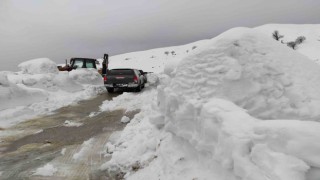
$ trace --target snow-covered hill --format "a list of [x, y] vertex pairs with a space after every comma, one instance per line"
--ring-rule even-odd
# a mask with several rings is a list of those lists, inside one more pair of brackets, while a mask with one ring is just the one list
[[[160, 77], [160, 84], [157, 89], [157, 97], [152, 93], [141, 94], [139, 98], [150, 102], [141, 104], [141, 111], [127, 126], [117, 139], [106, 145], [106, 149], [112, 147], [112, 160], [103, 165], [101, 169], [123, 171], [126, 179], [209, 179], [232, 180], [317, 180], [320, 176], [320, 160], [318, 154], [320, 150], [319, 136], [320, 128], [319, 118], [320, 96], [320, 66], [307, 57], [308, 53], [315, 55], [315, 49], [308, 51], [308, 45], [303, 52], [306, 56], [276, 41], [267, 33], [263, 32], [259, 29], [236, 28], [226, 32], [211, 40], [193, 53], [186, 56], [182, 59], [176, 59], [179, 63], [173, 71], [165, 71]], [[126, 94], [113, 100], [115, 104], [122, 102], [135, 101], [135, 96]], [[308, 40], [312, 35], [312, 31], [310, 35], [304, 34]]]
[[159, 73], [164, 71], [165, 66], [176, 66], [180, 61], [182, 59], [195, 52], [200, 48], [205, 46], [210, 40], [203, 40], [192, 43], [186, 45], [169, 47], [154, 49], [143, 51], [128, 53], [110, 57], [110, 62], [109, 67], [110, 69], [117, 68], [134, 68], [141, 69], [147, 72], [152, 72]]
[[[196, 52], [199, 48], [204, 47], [211, 41], [209, 40], [203, 40], [195, 42], [186, 45], [178, 46], [167, 47], [123, 54], [110, 57], [110, 61], [109, 68], [133, 68], [142, 69], [149, 72], [157, 72], [155, 73], [163, 72], [165, 66], [169, 66], [168, 69], [171, 65], [175, 66], [184, 58]], [[272, 39], [272, 33], [276, 30], [278, 30], [280, 34], [285, 36], [281, 40], [285, 42], [295, 41], [297, 37], [301, 36], [305, 36], [306, 40], [301, 44], [297, 46], [296, 51], [302, 54], [319, 63], [320, 63], [320, 25], [314, 24], [316, 25], [309, 24], [305, 25], [285, 24], [268, 24], [254, 28]], [[283, 46], [287, 46], [284, 43]]]
[[320, 25], [318, 24], [305, 24], [301, 25], [291, 24], [268, 24], [255, 28], [256, 29], [265, 34], [271, 38], [272, 38], [272, 33], [276, 30], [278, 30], [280, 34], [284, 36], [282, 40], [285, 42], [295, 41], [297, 37], [301, 36], [305, 36], [307, 40], [297, 47], [296, 51], [297, 51], [313, 60], [318, 61], [316, 62], [320, 63]]

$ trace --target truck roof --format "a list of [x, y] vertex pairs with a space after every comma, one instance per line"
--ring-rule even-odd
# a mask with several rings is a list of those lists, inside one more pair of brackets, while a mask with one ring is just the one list
[[76, 59], [82, 59], [89, 60], [98, 61], [96, 59], [90, 58], [86, 58], [78, 57], [74, 57], [72, 58], [71, 59], [71, 60]]
[[135, 69], [125, 68], [118, 68], [114, 69], [110, 69], [113, 70], [133, 70]]

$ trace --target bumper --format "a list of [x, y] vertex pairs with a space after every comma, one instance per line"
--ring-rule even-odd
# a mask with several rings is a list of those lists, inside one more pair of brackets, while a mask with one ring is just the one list
[[105, 87], [110, 88], [134, 88], [138, 87], [138, 84], [130, 83], [128, 84], [104, 84]]

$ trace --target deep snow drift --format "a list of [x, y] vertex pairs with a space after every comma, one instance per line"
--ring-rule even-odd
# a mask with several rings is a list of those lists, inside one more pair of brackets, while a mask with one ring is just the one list
[[[160, 76], [160, 83], [156, 92], [142, 95], [150, 103], [141, 105], [141, 112], [135, 116], [120, 135], [106, 145], [106, 155], [112, 153], [112, 160], [104, 164], [101, 168], [109, 171], [118, 170], [125, 172], [125, 179], [220, 179], [231, 180], [235, 179], [252, 180], [315, 180], [320, 177], [320, 160], [318, 154], [320, 147], [318, 140], [320, 136], [319, 112], [320, 102], [320, 67], [308, 58], [256, 30], [245, 28], [235, 28], [209, 41], [206, 45], [182, 59], [176, 68], [169, 67], [164, 69], [165, 74]], [[105, 108], [109, 110], [116, 107], [116, 105]], [[125, 100], [129, 102], [130, 97], [126, 96]], [[113, 105], [118, 101], [114, 99]], [[108, 148], [113, 150], [108, 153]], [[156, 98], [151, 94], [157, 94]]]
[[18, 65], [21, 71], [19, 72], [0, 72], [0, 127], [6, 127], [14, 124], [22, 120], [33, 117], [37, 115], [51, 112], [61, 107], [66, 106], [81, 100], [86, 99], [105, 91], [101, 75], [94, 69], [79, 69], [69, 72], [59, 72], [55, 63], [47, 58], [41, 58], [24, 62]]

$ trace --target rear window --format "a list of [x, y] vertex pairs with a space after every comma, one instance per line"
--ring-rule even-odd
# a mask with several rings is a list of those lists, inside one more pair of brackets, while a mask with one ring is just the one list
[[108, 73], [108, 75], [133, 75], [134, 74], [133, 70], [109, 70]]

